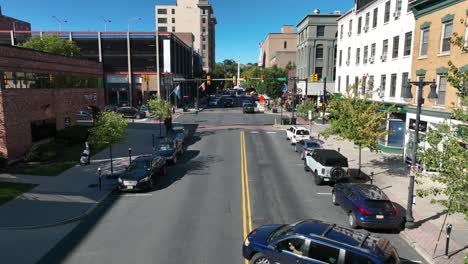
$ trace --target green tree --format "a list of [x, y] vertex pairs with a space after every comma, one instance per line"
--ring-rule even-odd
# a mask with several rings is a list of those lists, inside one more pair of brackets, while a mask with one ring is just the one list
[[317, 113], [314, 101], [303, 101], [297, 108], [297, 115], [302, 118], [306, 120], [308, 120], [308, 112], [311, 111], [312, 111], [312, 120], [313, 120], [317, 117], [318, 113]]
[[115, 112], [107, 111], [103, 111], [98, 115], [95, 123], [95, 127], [90, 129], [90, 142], [97, 145], [102, 144], [109, 145], [110, 160], [111, 170], [111, 175], [113, 175], [113, 162], [112, 145], [117, 143], [121, 141], [125, 138], [126, 133], [127, 121], [123, 116]]
[[326, 137], [335, 134], [341, 139], [346, 139], [353, 142], [359, 149], [359, 157], [358, 166], [359, 174], [361, 171], [361, 151], [363, 147], [367, 147], [372, 151], [378, 151], [377, 141], [388, 133], [384, 124], [388, 113], [394, 109], [392, 107], [386, 110], [380, 109], [381, 104], [370, 100], [370, 95], [359, 96], [355, 86], [351, 85], [347, 90], [346, 94], [339, 98], [332, 98], [328, 106], [328, 110], [333, 118], [329, 119], [330, 126], [320, 133]]
[[[431, 202], [440, 204], [447, 208], [447, 213], [460, 212], [468, 219], [468, 152], [466, 148], [468, 141], [468, 113], [467, 109], [468, 95], [468, 69], [461, 70], [451, 61], [449, 61], [448, 81], [453, 87], [457, 89], [461, 104], [454, 111], [454, 116], [455, 121], [436, 124], [422, 136], [422, 143], [418, 149], [418, 158], [427, 170], [436, 172], [435, 174], [417, 173], [417, 183], [422, 183], [424, 178], [436, 183], [433, 187], [422, 187], [416, 191], [417, 195], [421, 197], [433, 196]], [[452, 44], [462, 50], [466, 49], [464, 39], [455, 34], [452, 40]]]
[[80, 55], [80, 49], [75, 42], [65, 39], [54, 36], [55, 35], [49, 35], [51, 36], [34, 37], [23, 43], [19, 45], [20, 47], [32, 49], [49, 53], [57, 55], [69, 56], [70, 57], [75, 57]]
[[164, 120], [172, 117], [171, 109], [172, 107], [170, 103], [164, 100], [159, 98], [155, 96], [148, 101], [149, 111], [150, 111], [152, 115], [156, 116], [159, 121], [160, 133], [160, 137], [162, 137], [162, 129], [161, 122]]

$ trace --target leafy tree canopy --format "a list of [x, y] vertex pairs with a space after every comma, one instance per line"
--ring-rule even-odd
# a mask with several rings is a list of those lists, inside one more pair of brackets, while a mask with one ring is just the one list
[[107, 111], [103, 111], [98, 115], [97, 120], [94, 127], [90, 129], [90, 142], [97, 144], [114, 144], [120, 142], [125, 137], [125, 133], [127, 125], [127, 120], [120, 114], [115, 112]]
[[57, 37], [53, 35], [49, 35], [51, 36], [34, 37], [23, 43], [17, 46], [32, 49], [49, 53], [57, 55], [69, 56], [70, 57], [75, 57], [80, 55], [80, 49], [75, 42], [65, 39]]

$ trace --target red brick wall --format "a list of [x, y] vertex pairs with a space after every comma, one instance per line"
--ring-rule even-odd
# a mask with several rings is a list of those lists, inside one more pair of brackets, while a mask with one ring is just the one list
[[58, 130], [64, 128], [64, 120], [67, 115], [70, 117], [72, 126], [76, 124], [76, 112], [87, 106], [97, 106], [101, 111], [104, 107], [104, 89], [80, 88], [68, 88], [66, 89], [6, 89], [1, 92], [0, 101], [0, 152], [9, 159], [17, 159], [27, 152], [32, 145], [31, 126], [32, 121], [48, 119], [55, 119]]
[[18, 30], [27, 31], [31, 30], [31, 26], [30, 23], [18, 20], [17, 19], [6, 16], [4, 16], [0, 15], [0, 30], [13, 30], [13, 24], [11, 24], [15, 21], [19, 21], [15, 23], [15, 30]]

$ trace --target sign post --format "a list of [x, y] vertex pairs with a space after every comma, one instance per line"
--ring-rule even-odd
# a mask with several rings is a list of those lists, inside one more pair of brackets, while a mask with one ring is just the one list
[[310, 109], [308, 112], [309, 127], [309, 134], [311, 134], [312, 129], [311, 125], [313, 124], [311, 124], [312, 120], [312, 112]]

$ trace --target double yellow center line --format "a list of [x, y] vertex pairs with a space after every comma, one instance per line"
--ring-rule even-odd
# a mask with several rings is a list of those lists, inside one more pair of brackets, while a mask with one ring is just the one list
[[243, 233], [245, 239], [252, 230], [252, 217], [250, 201], [249, 181], [248, 172], [246, 153], [245, 142], [245, 132], [241, 130], [240, 137], [240, 144], [241, 166], [241, 171], [242, 193], [242, 201], [243, 223]]

